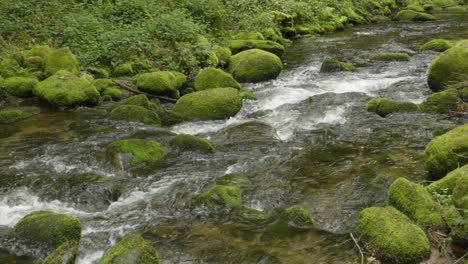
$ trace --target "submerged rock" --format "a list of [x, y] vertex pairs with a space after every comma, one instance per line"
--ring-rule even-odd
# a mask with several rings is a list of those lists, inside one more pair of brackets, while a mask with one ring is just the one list
[[33, 90], [35, 86], [38, 82], [38, 80], [36, 77], [32, 76], [24, 77], [19, 76], [15, 77], [11, 77], [7, 79], [3, 82], [3, 86], [4, 88], [8, 93], [17, 97], [25, 98], [32, 97], [33, 95]]
[[294, 205], [286, 209], [282, 212], [280, 216], [283, 220], [287, 221], [288, 225], [291, 227], [303, 229], [308, 229], [313, 227], [314, 223], [312, 217], [308, 211], [304, 208], [303, 207], [298, 205]]
[[260, 82], [276, 78], [279, 75], [283, 68], [282, 60], [276, 55], [269, 52], [257, 49], [251, 49], [246, 51], [241, 52], [231, 57], [230, 65], [229, 70], [235, 79], [240, 82]]
[[409, 102], [396, 102], [390, 99], [386, 98], [375, 98], [370, 100], [367, 104], [366, 109], [369, 112], [373, 112], [383, 117], [387, 116], [389, 114], [397, 112], [412, 112], [417, 111], [418, 107], [414, 104]]
[[78, 251], [79, 243], [75, 241], [67, 241], [64, 243], [50, 254], [45, 260], [42, 264], [74, 264]]
[[146, 140], [136, 139], [126, 139], [113, 142], [108, 146], [106, 150], [107, 154], [111, 159], [114, 164], [118, 167], [121, 167], [121, 161], [120, 154], [129, 154], [130, 156], [132, 166], [135, 166], [145, 162], [153, 162], [161, 160], [167, 153], [167, 149], [158, 142]]
[[18, 109], [12, 109], [10, 110], [4, 110], [0, 111], [0, 124], [8, 124], [17, 122], [22, 120], [28, 118], [34, 114], [35, 114], [35, 111], [29, 111]]
[[431, 51], [443, 52], [453, 47], [457, 42], [458, 41], [454, 41], [442, 39], [434, 39], [424, 44], [420, 47], [420, 51], [433, 50]]
[[106, 251], [102, 258], [100, 259], [99, 264], [159, 264], [160, 262], [159, 254], [152, 245], [139, 234], [129, 234], [124, 237], [115, 245]]
[[200, 205], [202, 204], [210, 208], [214, 208], [218, 206], [230, 208], [234, 208], [240, 206], [241, 202], [241, 191], [239, 187], [231, 185], [232, 186], [222, 185], [215, 185], [203, 193], [198, 196], [195, 201], [195, 204]]
[[458, 105], [462, 103], [462, 100], [458, 98], [458, 97], [454, 92], [448, 91], [438, 92], [433, 94], [426, 99], [419, 107], [421, 111], [429, 113], [440, 113], [438, 114], [448, 113], [457, 109]]
[[411, 58], [408, 54], [404, 53], [390, 53], [384, 52], [382, 53], [378, 53], [370, 56], [371, 61], [372, 60], [387, 61], [409, 61]]
[[67, 71], [73, 74], [78, 75], [80, 71], [79, 67], [79, 63], [77, 59], [71, 52], [68, 48], [62, 48], [55, 50], [51, 51], [45, 58], [44, 63], [44, 71], [46, 76], [49, 77], [62, 70]]
[[136, 77], [136, 82], [138, 89], [152, 94], [159, 95], [163, 95], [174, 96], [177, 92], [178, 89], [182, 87], [186, 80], [186, 76], [183, 74], [178, 72], [164, 71], [155, 72], [145, 73], [141, 74]]
[[213, 152], [213, 146], [206, 140], [202, 138], [196, 136], [185, 134], [179, 134], [170, 140], [169, 143], [171, 146], [181, 151], [192, 151], [205, 153], [209, 153]]
[[461, 82], [468, 81], [468, 42], [466, 42], [449, 49], [440, 55], [432, 62], [429, 70], [428, 79], [428, 83], [431, 90], [436, 92], [441, 91], [447, 89], [449, 84], [453, 84]]
[[157, 127], [161, 127], [161, 121], [159, 117], [156, 113], [145, 108], [141, 106], [133, 105], [120, 105], [115, 108], [110, 112], [110, 116], [115, 119], [126, 120], [128, 121], [139, 122]]
[[232, 40], [229, 46], [229, 47], [234, 55], [242, 51], [253, 49], [258, 49], [273, 53], [274, 54], [280, 57], [282, 56], [285, 50], [284, 46], [274, 41], [266, 40]]
[[217, 88], [225, 88], [227, 87], [239, 89], [241, 88], [240, 84], [233, 78], [231, 74], [224, 72], [223, 70], [210, 67], [211, 68], [206, 68], [199, 72], [195, 79], [195, 89], [198, 91]]
[[353, 72], [356, 70], [355, 66], [353, 65], [354, 64], [341, 62], [335, 59], [325, 59], [322, 64], [320, 71], [321, 73], [334, 72], [346, 71]]
[[409, 218], [394, 208], [390, 206], [388, 207], [371, 207], [364, 210], [360, 213], [357, 228], [357, 232], [361, 237], [366, 249], [374, 256], [380, 260], [387, 261], [391, 263], [418, 263], [430, 257], [430, 243], [423, 230], [412, 222]]
[[415, 11], [411, 10], [403, 10], [399, 12], [398, 12], [395, 18], [400, 21], [432, 21], [436, 20], [436, 17], [430, 14]]

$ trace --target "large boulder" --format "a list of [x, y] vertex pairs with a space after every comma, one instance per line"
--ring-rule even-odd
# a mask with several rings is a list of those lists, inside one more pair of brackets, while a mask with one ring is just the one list
[[270, 52], [280, 57], [282, 56], [285, 50], [284, 46], [274, 41], [266, 40], [232, 40], [230, 43], [229, 47], [234, 55], [242, 51], [243, 51], [251, 49], [258, 49]]
[[154, 141], [145, 140], [139, 139], [126, 139], [113, 142], [107, 147], [106, 151], [112, 162], [119, 166], [121, 162], [119, 161], [121, 160], [120, 155], [125, 154], [130, 155], [131, 165], [135, 166], [145, 162], [153, 162], [161, 160], [167, 153], [166, 148], [158, 142]]
[[443, 52], [453, 47], [457, 42], [458, 41], [454, 41], [442, 39], [435, 39], [428, 42], [427, 42], [420, 47], [420, 51], [433, 50], [431, 51]]
[[186, 76], [182, 73], [170, 71], [161, 71], [155, 72], [145, 73], [141, 74], [136, 77], [136, 82], [138, 89], [142, 90], [142, 91], [157, 95], [161, 95], [174, 96], [177, 92], [178, 89], [182, 87], [186, 80]]
[[419, 106], [420, 110], [424, 112], [431, 113], [439, 113], [441, 114], [456, 110], [458, 106], [462, 103], [462, 101], [455, 92], [447, 91], [441, 91], [443, 92], [438, 92], [431, 95]]
[[230, 72], [237, 81], [242, 82], [259, 82], [268, 80], [276, 78], [279, 75], [283, 68], [282, 60], [276, 55], [269, 52], [257, 49], [251, 49], [239, 53], [231, 57], [229, 69]]
[[429, 86], [432, 90], [436, 92], [444, 90], [448, 88], [448, 85], [454, 84], [460, 82], [468, 81], [468, 42], [465, 42], [447, 50], [437, 57], [431, 64], [429, 71], [428, 78], [428, 82]]
[[174, 108], [174, 111], [179, 112], [183, 116], [185, 120], [210, 120], [225, 119], [236, 115], [240, 110], [242, 106], [242, 102], [237, 89], [231, 88], [220, 88], [216, 89], [213, 89], [195, 92], [182, 96], [177, 102]]
[[33, 97], [33, 89], [38, 82], [38, 80], [36, 77], [32, 76], [27, 77], [15, 76], [16, 77], [11, 77], [7, 79], [3, 82], [3, 86], [6, 91], [12, 95], [23, 98]]
[[38, 83], [33, 90], [34, 94], [44, 101], [55, 107], [63, 107], [86, 106], [94, 106], [98, 104], [101, 98], [99, 93], [90, 81], [84, 78], [80, 78], [69, 72], [65, 71], [60, 71], [43, 81]]
[[433, 15], [421, 12], [419, 12], [411, 10], [403, 10], [399, 12], [398, 12], [395, 18], [400, 21], [432, 21], [437, 19], [433, 16]]
[[417, 110], [418, 109], [417, 105], [414, 104], [409, 102], [397, 102], [393, 100], [386, 98], [375, 98], [368, 101], [366, 108], [367, 111], [376, 113], [381, 116], [384, 117], [392, 113], [399, 112], [413, 112]]
[[231, 208], [239, 207], [241, 203], [241, 191], [239, 187], [232, 185], [233, 186], [223, 185], [215, 185], [203, 193], [198, 196], [195, 201], [195, 204], [200, 205], [204, 205], [210, 208], [214, 208], [218, 206], [224, 207]]
[[110, 113], [110, 116], [115, 119], [127, 120], [128, 121], [139, 122], [157, 127], [161, 127], [161, 121], [159, 117], [156, 113], [145, 108], [141, 106], [133, 105], [120, 105], [112, 110]]
[[354, 65], [350, 63], [347, 63], [341, 62], [336, 59], [329, 59], [329, 58], [324, 60], [321, 66], [320, 72], [322, 73], [335, 72], [346, 71], [350, 72], [354, 72], [356, 69]]
[[213, 146], [206, 140], [202, 138], [196, 136], [185, 134], [179, 134], [171, 139], [169, 142], [170, 145], [175, 148], [181, 151], [192, 151], [205, 153], [209, 153], [213, 152]]
[[112, 247], [106, 251], [102, 258], [100, 259], [99, 264], [159, 264], [160, 262], [159, 254], [152, 245], [139, 234], [129, 234], [124, 237], [116, 244]]
[[418, 263], [430, 257], [430, 243], [423, 230], [412, 222], [408, 217], [394, 208], [390, 207], [371, 207], [364, 210], [360, 213], [357, 228], [357, 233], [361, 236], [361, 240], [368, 251], [380, 260], [392, 263]]
[[206, 68], [199, 72], [195, 79], [195, 89], [199, 91], [204, 90], [218, 88], [224, 88], [229, 87], [239, 89], [241, 88], [240, 84], [233, 78], [231, 74], [227, 73], [220, 69], [212, 68], [214, 67]]
[[444, 176], [449, 172], [468, 163], [468, 124], [465, 124], [449, 131], [446, 133], [433, 139], [426, 147], [424, 155], [426, 166], [429, 172], [429, 176], [433, 179], [439, 179]]
[[44, 72], [47, 77], [54, 75], [58, 71], [64, 70], [76, 75], [80, 72], [78, 59], [74, 56], [68, 48], [63, 48], [54, 50], [47, 54], [44, 61]]

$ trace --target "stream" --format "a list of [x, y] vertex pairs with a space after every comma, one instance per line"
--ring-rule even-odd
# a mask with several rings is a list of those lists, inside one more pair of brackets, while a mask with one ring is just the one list
[[[165, 129], [158, 129], [141, 124], [105, 119], [98, 111], [54, 112], [46, 111], [13, 125], [2, 125], [0, 132], [0, 249], [0, 263], [36, 263], [34, 258], [19, 255], [32, 254], [38, 259], [45, 257], [43, 252], [26, 250], [7, 238], [7, 234], [17, 221], [32, 211], [49, 210], [71, 214], [79, 218], [84, 225], [77, 263], [82, 264], [97, 263], [105, 250], [127, 233], [141, 232], [159, 251], [162, 263], [348, 263], [359, 261], [359, 256], [349, 235], [353, 230], [359, 212], [366, 207], [386, 205], [388, 186], [399, 176], [423, 183], [427, 174], [422, 157], [425, 146], [433, 137], [434, 129], [449, 129], [468, 121], [421, 113], [397, 113], [384, 118], [365, 111], [366, 102], [373, 97], [381, 96], [400, 101], [422, 102], [431, 92], [426, 83], [428, 67], [438, 53], [430, 51], [419, 52], [419, 45], [436, 38], [468, 39], [468, 15], [462, 14], [440, 14], [440, 21], [419, 23], [392, 22], [352, 27], [344, 31], [315, 38], [296, 40], [284, 54], [285, 69], [276, 80], [244, 86], [256, 93], [258, 101], [245, 101], [241, 112], [229, 120], [184, 123]], [[217, 179], [230, 172], [244, 175], [242, 206], [263, 211], [274, 218], [280, 210], [299, 203], [312, 214], [316, 228], [297, 234], [277, 234], [268, 230], [268, 222], [257, 224], [245, 223], [226, 211], [215, 212], [192, 205], [196, 196], [216, 183]], [[163, 162], [135, 169], [130, 176], [115, 169], [106, 160], [104, 153], [106, 146], [115, 140], [127, 138], [154, 139], [165, 145], [174, 133], [188, 133], [208, 139], [216, 147], [213, 154], [184, 153], [179, 155], [171, 154]], [[321, 62], [326, 58], [337, 58], [355, 63], [358, 67], [357, 72], [319, 73]], [[368, 61], [368, 55], [383, 52], [405, 52], [413, 56], [409, 62]]]

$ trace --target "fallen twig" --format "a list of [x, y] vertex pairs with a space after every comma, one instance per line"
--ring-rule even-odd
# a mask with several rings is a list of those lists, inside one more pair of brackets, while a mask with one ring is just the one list
[[355, 238], [353, 234], [351, 232], [350, 235], [352, 239], [357, 247], [360, 253], [361, 259], [361, 264], [364, 264], [364, 255], [361, 248]]
[[454, 264], [456, 264], [465, 258], [468, 254], [467, 252], [465, 255], [464, 255], [453, 263]]

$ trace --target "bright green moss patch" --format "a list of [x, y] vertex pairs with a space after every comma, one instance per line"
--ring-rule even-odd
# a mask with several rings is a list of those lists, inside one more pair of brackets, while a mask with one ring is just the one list
[[10, 77], [3, 82], [3, 86], [6, 91], [12, 95], [23, 98], [33, 97], [33, 89], [38, 82], [38, 79], [35, 77]]
[[55, 248], [68, 241], [80, 242], [81, 236], [82, 226], [78, 218], [65, 214], [61, 214], [48, 211], [37, 211], [27, 215], [20, 220], [9, 233], [9, 236], [28, 244], [38, 243], [47, 245], [52, 248]]
[[35, 56], [31, 57], [25, 58], [24, 65], [24, 67], [30, 70], [32, 70], [41, 71], [43, 67], [43, 58], [42, 58], [38, 56]]
[[449, 172], [468, 163], [468, 140], [468, 124], [465, 124], [454, 129], [444, 134], [433, 139], [426, 147], [424, 155], [426, 166], [429, 172], [429, 176], [433, 179], [439, 179], [444, 176]]
[[206, 68], [199, 72], [195, 79], [195, 89], [199, 91], [204, 90], [216, 88], [222, 88], [229, 87], [239, 89], [241, 88], [240, 84], [233, 78], [231, 74], [224, 72], [223, 70], [210, 67], [211, 68]]
[[281, 59], [277, 56], [271, 53], [262, 50], [256, 49], [252, 49], [245, 51], [241, 52], [231, 57], [230, 65], [229, 70], [235, 79], [240, 82], [259, 82], [268, 80], [276, 78], [282, 70], [283, 67]]
[[433, 94], [426, 99], [419, 107], [421, 111], [429, 113], [438, 113], [442, 114], [444, 113], [448, 113], [457, 109], [458, 105], [462, 103], [462, 100], [458, 98], [458, 96], [453, 92], [447, 91], [438, 92]]
[[391, 263], [418, 263], [429, 258], [430, 252], [430, 244], [423, 230], [419, 227], [411, 222], [411, 220], [393, 207], [371, 207], [364, 210], [360, 213], [357, 228], [357, 233], [361, 236], [361, 240], [364, 244], [365, 248], [374, 256], [383, 261], [387, 261]]
[[408, 61], [411, 59], [409, 55], [405, 53], [388, 53], [384, 52], [382, 53], [378, 53], [370, 56], [371, 61], [372, 60], [387, 61]]
[[468, 43], [456, 45], [455, 47], [451, 48], [444, 52], [440, 55], [432, 62], [429, 70], [428, 81], [429, 86], [431, 90], [436, 92], [441, 91], [447, 89], [448, 85], [466, 81], [468, 81]]
[[239, 95], [241, 99], [252, 100], [257, 100], [257, 96], [251, 91], [245, 88], [241, 88], [239, 91]]
[[120, 100], [122, 96], [122, 92], [119, 88], [115, 87], [107, 87], [109, 88], [105, 88], [101, 94], [103, 96], [108, 96], [112, 98], [112, 100]]
[[335, 59], [325, 59], [322, 64], [320, 71], [321, 72], [323, 73], [332, 72], [347, 71], [352, 72], [356, 70], [355, 66], [353, 65], [354, 64], [341, 62]]
[[130, 263], [147, 264], [159, 264], [160, 262], [159, 254], [152, 245], [139, 234], [129, 234], [124, 237], [115, 245], [106, 251], [102, 258], [100, 259], [99, 264], [126, 264]]
[[186, 79], [185, 75], [176, 72], [162, 71], [157, 72], [144, 73], [137, 76], [136, 81], [137, 87], [142, 91], [157, 95], [167, 95], [172, 96], [177, 90], [177, 89], [181, 88], [184, 83]]
[[303, 229], [308, 228], [312, 228], [314, 224], [312, 217], [308, 211], [304, 208], [303, 207], [298, 205], [294, 205], [286, 209], [281, 213], [281, 217], [282, 219], [287, 221], [289, 226]]
[[258, 49], [270, 52], [280, 57], [282, 56], [285, 50], [284, 46], [276, 42], [268, 40], [232, 40], [230, 43], [229, 47], [234, 55], [242, 51], [252, 49]]
[[32, 114], [33, 113], [21, 110], [17, 110], [13, 109], [14, 110], [4, 110], [0, 111], [0, 124], [7, 124], [17, 122], [21, 120], [25, 119], [31, 116]]
[[241, 202], [241, 191], [239, 187], [235, 186], [215, 185], [197, 197], [195, 202], [198, 206], [202, 204], [210, 208], [215, 208], [213, 207], [219, 206], [233, 208], [240, 206]]
[[45, 58], [44, 63], [44, 71], [46, 76], [48, 77], [53, 75], [60, 70], [64, 70], [77, 75], [80, 72], [79, 67], [79, 63], [77, 59], [71, 52], [68, 48], [62, 48], [55, 50], [51, 51]]
[[403, 102], [399, 103], [387, 98], [375, 98], [370, 100], [367, 104], [366, 109], [369, 112], [373, 112], [383, 117], [387, 116], [389, 114], [397, 112], [410, 112], [417, 111], [418, 107], [415, 104], [407, 102]]
[[234, 39], [239, 40], [265, 40], [265, 38], [262, 33], [258, 32], [238, 32], [234, 37]]
[[139, 122], [157, 127], [161, 127], [161, 121], [159, 117], [156, 113], [145, 108], [140, 106], [134, 105], [120, 105], [113, 109], [110, 114], [112, 118], [130, 121]]
[[234, 212], [235, 218], [237, 220], [242, 224], [259, 224], [263, 222], [268, 219], [268, 215], [265, 212], [254, 209], [242, 207], [238, 207], [240, 208], [236, 208]]
[[413, 11], [414, 10], [403, 10], [399, 12], [398, 12], [395, 18], [396, 20], [403, 21], [433, 21], [437, 19], [432, 15], [426, 13]]
[[93, 67], [89, 67], [91, 68], [88, 68], [88, 72], [93, 75], [94, 78], [100, 79], [104, 79], [109, 78], [110, 75], [108, 70], [104, 68]]
[[[452, 201], [455, 206], [456, 207], [461, 209], [466, 210], [468, 210], [468, 177], [462, 177], [457, 181], [457, 185], [453, 190], [452, 197]], [[465, 215], [466, 215], [466, 211], [465, 211]]]
[[230, 59], [232, 55], [232, 53], [230, 49], [226, 47], [217, 46], [215, 49], [215, 55], [217, 56], [218, 60], [220, 66], [224, 66], [228, 64]]
[[179, 112], [183, 116], [185, 120], [210, 120], [225, 119], [236, 115], [240, 110], [242, 106], [242, 102], [237, 89], [231, 88], [218, 88], [191, 93], [183, 96], [178, 100], [174, 108], [174, 111]]
[[154, 109], [156, 106], [148, 99], [146, 95], [142, 94], [138, 95], [136, 95], [125, 99], [119, 102], [120, 103], [116, 106], [127, 105], [132, 105], [139, 106], [143, 107], [147, 109]]
[[194, 151], [198, 152], [209, 153], [213, 152], [213, 146], [206, 140], [202, 138], [196, 136], [185, 134], [179, 134], [170, 140], [169, 143], [171, 146], [179, 150], [184, 151]]
[[47, 257], [43, 263], [44, 264], [74, 264], [78, 251], [79, 243], [75, 241], [67, 241], [64, 243], [55, 250]]
[[16, 60], [12, 59], [6, 59], [0, 62], [0, 77], [7, 78], [20, 75], [20, 73], [24, 71], [24, 70], [19, 64]]
[[114, 76], [132, 76], [136, 73], [134, 71], [131, 63], [124, 63], [115, 67], [113, 72]]
[[183, 122], [184, 118], [181, 114], [173, 110], [167, 109], [159, 109], [157, 112], [161, 120], [162, 126], [170, 126], [178, 124], [182, 122]]
[[144, 162], [154, 162], [159, 160], [163, 158], [167, 153], [166, 148], [159, 143], [155, 141], [151, 141], [138, 139], [128, 139], [116, 141], [110, 144], [107, 148], [107, 152], [109, 155], [114, 157], [116, 154], [123, 153], [127, 153], [132, 155], [131, 164], [135, 166]]
[[93, 84], [98, 91], [98, 92], [102, 93], [106, 88], [111, 87], [115, 87], [116, 85], [112, 79], [98, 79], [93, 81]]
[[420, 51], [433, 50], [431, 51], [443, 52], [453, 47], [456, 43], [456, 41], [453, 41], [441, 39], [434, 39], [424, 44], [420, 47]]
[[444, 177], [430, 184], [427, 188], [431, 193], [435, 193], [443, 195], [451, 195], [453, 191], [456, 186], [460, 185], [459, 181], [463, 178], [468, 177], [468, 165], [466, 165], [462, 167], [454, 170], [449, 173]]
[[39, 57], [43, 59], [47, 57], [47, 56], [52, 50], [53, 49], [46, 45], [37, 45], [31, 48], [31, 49], [24, 52], [24, 56], [25, 58], [34, 57]]

